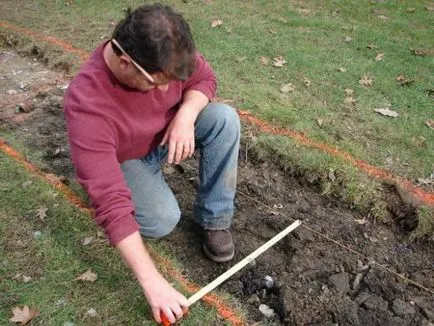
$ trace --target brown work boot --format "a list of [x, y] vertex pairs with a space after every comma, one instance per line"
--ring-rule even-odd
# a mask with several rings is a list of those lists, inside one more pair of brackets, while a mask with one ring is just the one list
[[208, 258], [216, 262], [226, 262], [231, 260], [234, 256], [234, 246], [231, 233], [229, 229], [223, 230], [208, 230], [204, 229], [203, 232], [203, 248], [205, 253]]

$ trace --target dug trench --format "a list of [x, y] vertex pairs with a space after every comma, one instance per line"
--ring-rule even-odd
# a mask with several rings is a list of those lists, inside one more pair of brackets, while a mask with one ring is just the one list
[[[175, 231], [162, 241], [184, 266], [186, 276], [204, 286], [298, 218], [304, 224], [223, 284], [221, 288], [235, 296], [248, 311], [248, 324], [262, 325], [434, 325], [434, 295], [407, 280], [411, 279], [427, 289], [434, 289], [434, 252], [432, 244], [410, 242], [406, 233], [396, 225], [384, 225], [373, 220], [363, 218], [358, 214], [347, 209], [335, 200], [321, 196], [299, 179], [290, 176], [266, 159], [258, 159], [253, 150], [246, 155], [245, 150], [240, 152], [236, 211], [232, 227], [236, 252], [233, 262], [222, 264], [211, 263], [202, 253], [199, 233], [192, 220], [192, 211], [197, 182], [197, 159], [190, 159], [181, 165], [164, 167], [165, 176], [179, 202], [183, 215]], [[61, 176], [66, 184], [74, 179], [74, 172], [70, 160], [62, 109], [63, 86], [66, 81], [60, 74], [49, 71], [26, 58], [21, 58], [7, 49], [0, 57], [2, 61], [0, 72], [0, 92], [3, 97], [0, 108], [0, 127], [6, 138], [19, 139], [28, 151], [28, 158], [32, 161], [32, 153], [43, 153], [35, 163], [46, 172]], [[400, 277], [384, 269], [380, 264], [405, 277]], [[357, 253], [349, 250], [342, 245], [354, 249]]]

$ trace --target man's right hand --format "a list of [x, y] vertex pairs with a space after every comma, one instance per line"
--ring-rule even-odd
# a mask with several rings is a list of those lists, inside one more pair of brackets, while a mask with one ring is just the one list
[[183, 316], [183, 308], [188, 308], [189, 305], [187, 299], [170, 285], [157, 270], [143, 244], [140, 234], [136, 231], [119, 242], [116, 246], [124, 260], [130, 267], [136, 276], [152, 309], [154, 319], [161, 324], [161, 314], [164, 314], [171, 323], [173, 323]]
[[183, 310], [189, 306], [188, 300], [180, 293], [176, 290], [157, 272], [155, 274], [147, 278], [145, 282], [141, 282], [142, 287], [147, 300], [152, 309], [154, 319], [159, 323], [162, 323], [161, 316], [163, 313], [171, 323], [175, 323], [177, 319], [180, 319], [184, 314]]

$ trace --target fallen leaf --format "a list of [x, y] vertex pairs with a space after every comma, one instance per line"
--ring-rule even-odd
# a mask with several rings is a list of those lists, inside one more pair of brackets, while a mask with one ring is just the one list
[[18, 307], [16, 307], [12, 308], [13, 317], [8, 320], [11, 322], [17, 323], [21, 323], [21, 325], [24, 325], [36, 317], [39, 316], [39, 311], [38, 311], [34, 309], [30, 309], [26, 304], [22, 309]]
[[354, 91], [353, 89], [349, 89], [347, 88], [343, 91], [345, 91], [345, 95], [348, 96], [352, 96], [354, 95]]
[[428, 11], [432, 11], [430, 12], [434, 11], [434, 6], [425, 6], [425, 9]]
[[432, 99], [434, 99], [434, 89], [431, 89], [427, 90], [426, 96]]
[[328, 177], [332, 182], [336, 180], [336, 176], [335, 175], [334, 170], [330, 169], [328, 173]]
[[77, 280], [89, 282], [93, 282], [97, 280], [97, 274], [91, 271], [93, 270], [89, 269], [86, 272], [79, 276], [75, 279], [73, 280]]
[[281, 22], [285, 24], [287, 23], [287, 19], [283, 18], [282, 16], [278, 16], [277, 19], [280, 23]]
[[318, 117], [316, 118], [315, 119], [316, 124], [317, 123], [319, 127], [322, 127], [323, 125], [323, 119], [322, 119]]
[[243, 57], [238, 56], [236, 59], [237, 62], [240, 63], [246, 59], [248, 58], [245, 56], [241, 56]]
[[273, 29], [269, 29], [269, 33], [273, 34], [273, 35], [277, 34], [277, 31]]
[[44, 220], [46, 216], [46, 213], [48, 209], [46, 206], [43, 206], [39, 207], [36, 211], [36, 215], [41, 221], [45, 221]]
[[21, 185], [23, 186], [21, 187], [26, 188], [30, 186], [33, 182], [30, 180], [25, 182]]
[[389, 18], [386, 16], [382, 15], [378, 15], [377, 17], [382, 20], [386, 20]]
[[344, 102], [346, 104], [355, 105], [357, 101], [354, 97], [350, 96], [346, 96], [348, 97], [345, 97]]
[[367, 233], [364, 233], [364, 236], [367, 240], [368, 238], [371, 242], [375, 243], [379, 241], [377, 238], [369, 236]]
[[351, 42], [352, 40], [352, 38], [348, 36], [346, 36], [344, 41], [347, 42]]
[[295, 89], [292, 83], [288, 83], [283, 85], [282, 85], [280, 89], [281, 92], [284, 93], [288, 93], [294, 91]]
[[409, 48], [413, 55], [420, 56], [434, 56], [434, 50], [427, 50], [417, 49]]
[[376, 46], [371, 43], [370, 42], [367, 46], [368, 49], [375, 49], [378, 47]]
[[305, 78], [304, 76], [303, 81], [305, 85], [305, 86], [309, 87], [311, 85], [311, 81], [306, 77]]
[[375, 62], [376, 60], [377, 62], [383, 60], [384, 58], [384, 53], [378, 53], [375, 58]]
[[287, 63], [285, 59], [281, 56], [280, 56], [273, 58], [273, 66], [276, 67], [282, 67]]
[[95, 309], [92, 308], [88, 310], [86, 314], [90, 317], [93, 318], [98, 317], [99, 315]]
[[30, 282], [32, 279], [33, 278], [29, 276], [25, 276], [24, 274], [23, 278], [23, 282], [26, 283]]
[[397, 112], [393, 111], [388, 108], [377, 108], [379, 109], [374, 109], [374, 111], [382, 115], [391, 117], [395, 118], [399, 116], [399, 114]]
[[430, 127], [429, 128], [434, 130], [434, 120], [432, 119], [427, 120], [425, 122], [426, 126]]
[[93, 241], [93, 237], [85, 237], [82, 242], [82, 245], [85, 246], [86, 246], [92, 243]]
[[364, 86], [368, 86], [366, 87], [372, 86], [373, 82], [373, 81], [372, 77], [366, 74], [365, 73], [359, 81], [359, 85], [360, 84]]
[[269, 58], [264, 56], [261, 56], [260, 61], [262, 65], [267, 66], [269, 63]]
[[412, 13], [416, 11], [416, 8], [408, 8], [407, 7], [406, 12]]
[[363, 225], [367, 223], [367, 221], [365, 217], [361, 218], [363, 219], [354, 219], [355, 222], [360, 225]]
[[223, 24], [223, 21], [219, 19], [215, 19], [217, 20], [213, 20], [211, 23], [211, 27], [214, 28], [215, 28]]
[[409, 79], [408, 80], [405, 76], [401, 74], [396, 77], [396, 80], [400, 86], [407, 86], [414, 82], [414, 80]]
[[417, 178], [417, 180], [416, 180], [419, 184], [420, 185], [427, 185], [434, 184], [434, 180], [430, 178]]
[[346, 68], [340, 67], [342, 68], [338, 68], [337, 71], [342, 72], [346, 72]]

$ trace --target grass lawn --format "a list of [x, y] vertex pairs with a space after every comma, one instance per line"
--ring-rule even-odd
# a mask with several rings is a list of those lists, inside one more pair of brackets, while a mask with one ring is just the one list
[[[42, 325], [65, 325], [69, 322], [78, 325], [152, 325], [152, 316], [139, 286], [116, 252], [107, 243], [104, 236], [98, 236], [97, 228], [87, 213], [83, 213], [72, 205], [52, 187], [38, 177], [27, 172], [4, 154], [0, 152], [0, 169], [2, 176], [0, 183], [0, 323], [4, 324], [11, 316], [11, 307], [25, 304], [39, 311], [41, 315], [34, 321]], [[209, 325], [217, 319], [215, 310], [199, 302], [192, 307], [187, 317], [182, 320], [181, 325]], [[90, 268], [97, 276], [96, 282], [87, 282], [74, 280]], [[167, 257], [167, 253], [155, 242], [151, 248]], [[43, 222], [37, 215], [41, 206], [47, 209]], [[177, 281], [166, 275], [176, 288], [183, 290]], [[91, 244], [83, 245], [84, 238], [92, 238]]]
[[[373, 1], [357, 3], [346, 1], [304, 1], [299, 3], [283, 1], [250, 1], [244, 2], [193, 0], [189, 1], [163, 1], [183, 13], [191, 25], [198, 47], [212, 64], [219, 78], [219, 97], [231, 100], [237, 108], [246, 110], [279, 126], [302, 132], [311, 138], [347, 151], [354, 156], [402, 177], [414, 180], [420, 178], [429, 179], [434, 170], [434, 131], [426, 125], [427, 120], [434, 119], [433, 101], [434, 69], [433, 48], [434, 30], [432, 26], [433, 12], [429, 3], [424, 1]], [[5, 0], [0, 5], [0, 19], [49, 35], [54, 35], [82, 49], [92, 51], [101, 40], [109, 36], [114, 26], [123, 16], [123, 9], [139, 5], [142, 1], [36, 1], [20, 3], [20, 10], [10, 10], [17, 5], [15, 1]], [[328, 158], [316, 150], [297, 145], [290, 139], [264, 135], [257, 140], [268, 153], [280, 152], [279, 160], [285, 165], [317, 176], [322, 193], [340, 198], [353, 207], [380, 217], [386, 215], [379, 183], [360, 174], [354, 167], [343, 167], [343, 161]], [[380, 115], [373, 110], [386, 107], [400, 115], [396, 118]], [[55, 52], [48, 56], [54, 62], [60, 57], [73, 65], [72, 72], [79, 66], [74, 61]], [[281, 67], [274, 67], [274, 59], [280, 56], [287, 62]], [[219, 18], [222, 24], [214, 28], [210, 24]], [[336, 178], [327, 178], [331, 170]]]

